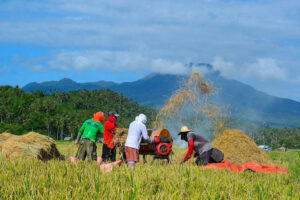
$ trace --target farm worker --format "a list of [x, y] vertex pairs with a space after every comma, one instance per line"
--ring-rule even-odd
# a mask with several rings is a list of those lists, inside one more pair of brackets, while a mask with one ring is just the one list
[[186, 162], [191, 156], [194, 150], [196, 151], [195, 156], [197, 156], [196, 163], [198, 165], [206, 165], [209, 163], [218, 163], [223, 161], [224, 156], [222, 152], [217, 149], [213, 148], [211, 143], [205, 138], [188, 129], [188, 127], [187, 126], [183, 126], [178, 134], [179, 135], [181, 135], [181, 140], [188, 142], [188, 150], [184, 159], [182, 163]]
[[110, 111], [109, 114], [108, 119], [104, 124], [104, 136], [103, 147], [102, 156], [103, 162], [110, 161], [116, 161], [116, 148], [115, 148], [113, 143], [113, 139], [117, 125], [116, 123], [119, 116], [119, 114], [115, 111]]
[[93, 160], [97, 160], [97, 154], [96, 149], [97, 151], [96, 141], [97, 137], [99, 134], [103, 135], [104, 129], [103, 125], [101, 124], [105, 117], [103, 112], [99, 111], [100, 112], [95, 113], [93, 118], [91, 119], [86, 120], [83, 124], [78, 133], [76, 144], [79, 144], [78, 151], [77, 150], [76, 158], [81, 160], [85, 160], [86, 156], [88, 157], [88, 162], [90, 162]]
[[139, 114], [135, 119], [135, 121], [131, 122], [130, 126], [129, 127], [127, 139], [125, 145], [125, 150], [126, 158], [128, 162], [128, 167], [134, 167], [136, 162], [139, 162], [139, 153], [140, 145], [142, 138], [143, 137], [148, 143], [152, 143], [152, 140], [149, 138], [146, 126], [147, 118], [144, 114]]

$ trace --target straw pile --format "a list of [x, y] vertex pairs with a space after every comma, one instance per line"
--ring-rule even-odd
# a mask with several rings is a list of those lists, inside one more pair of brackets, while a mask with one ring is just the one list
[[[161, 129], [165, 127], [164, 122], [165, 120], [170, 119], [175, 116], [179, 114], [181, 115], [183, 111], [191, 106], [194, 112], [206, 114], [201, 111], [205, 108], [206, 110], [208, 97], [212, 94], [214, 89], [213, 85], [209, 82], [204, 80], [202, 74], [199, 72], [193, 72], [190, 77], [188, 81], [184, 81], [178, 90], [176, 90], [174, 94], [170, 97], [166, 105], [163, 106], [159, 111], [156, 117], [156, 119], [153, 123], [153, 128]], [[197, 124], [197, 121], [194, 123]]]
[[224, 153], [224, 159], [236, 164], [243, 164], [250, 161], [253, 161], [260, 164], [273, 164], [272, 160], [261, 150], [259, 148], [255, 142], [240, 130], [233, 130], [227, 129], [229, 130], [226, 130], [222, 133], [218, 135], [212, 143], [212, 145], [216, 148], [220, 150]]
[[5, 141], [12, 136], [14, 136], [12, 134], [8, 133], [4, 133], [0, 134], [0, 145]]
[[125, 145], [128, 133], [128, 129], [126, 128], [117, 128], [115, 132], [115, 134], [113, 140], [114, 146], [119, 148], [119, 154], [121, 155], [121, 159], [124, 160], [125, 156], [124, 153], [125, 155]]
[[125, 146], [126, 141], [128, 133], [128, 129], [126, 128], [117, 128], [117, 131], [116, 129], [115, 134], [113, 140], [114, 146], [121, 148], [124, 148]]
[[30, 132], [26, 134], [21, 136], [14, 135], [7, 133], [0, 134], [0, 145], [1, 155], [3, 155], [7, 158], [11, 159], [18, 158], [36, 158], [43, 161], [47, 161], [55, 158], [63, 160], [64, 158], [59, 152], [56, 147], [55, 141], [51, 138], [34, 132]]

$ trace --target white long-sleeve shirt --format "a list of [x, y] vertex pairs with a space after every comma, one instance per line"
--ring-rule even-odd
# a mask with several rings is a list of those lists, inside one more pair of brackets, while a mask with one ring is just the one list
[[134, 148], [139, 150], [140, 149], [140, 145], [142, 138], [142, 137], [146, 140], [150, 142], [150, 138], [149, 138], [146, 126], [142, 122], [137, 119], [137, 120], [132, 122], [129, 127], [127, 139], [125, 145], [127, 147], [129, 147]]

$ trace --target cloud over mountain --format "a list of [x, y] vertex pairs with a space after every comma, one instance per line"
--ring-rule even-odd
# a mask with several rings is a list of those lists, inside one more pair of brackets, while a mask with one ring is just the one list
[[[68, 0], [22, 1], [13, 0], [0, 2], [0, 43], [3, 48], [10, 47], [23, 48], [19, 52], [13, 51], [5, 56], [6, 50], [1, 51], [0, 59], [7, 60], [2, 65], [10, 66], [8, 71], [22, 71], [22, 73], [34, 73], [37, 78], [41, 77], [39, 73], [49, 72], [63, 76], [68, 73], [79, 73], [93, 71], [110, 73], [121, 72], [145, 73], [150, 72], [177, 74], [188, 73], [192, 69], [186, 67], [186, 63], [195, 62], [211, 63], [223, 76], [253, 83], [257, 88], [261, 88], [265, 85], [273, 86], [276, 81], [280, 81], [284, 85], [292, 81], [300, 88], [299, 82], [300, 44], [299, 34], [300, 30], [300, 1], [296, 0], [285, 1], [279, 0], [253, 1], [229, 0], [193, 0], [186, 2], [175, 0], [156, 1], [136, 0], [123, 1], [119, 0], [110, 1], [102, 0], [98, 1]], [[292, 84], [277, 92], [290, 90]], [[289, 93], [300, 94], [300, 89]], [[196, 68], [205, 73], [206, 68]], [[38, 52], [42, 48], [45, 52]]]

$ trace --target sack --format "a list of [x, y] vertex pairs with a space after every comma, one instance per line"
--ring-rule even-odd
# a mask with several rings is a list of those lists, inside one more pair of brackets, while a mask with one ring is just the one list
[[219, 163], [223, 161], [224, 160], [224, 156], [223, 152], [222, 152], [219, 150], [215, 148], [212, 149], [211, 158], [215, 163]]

